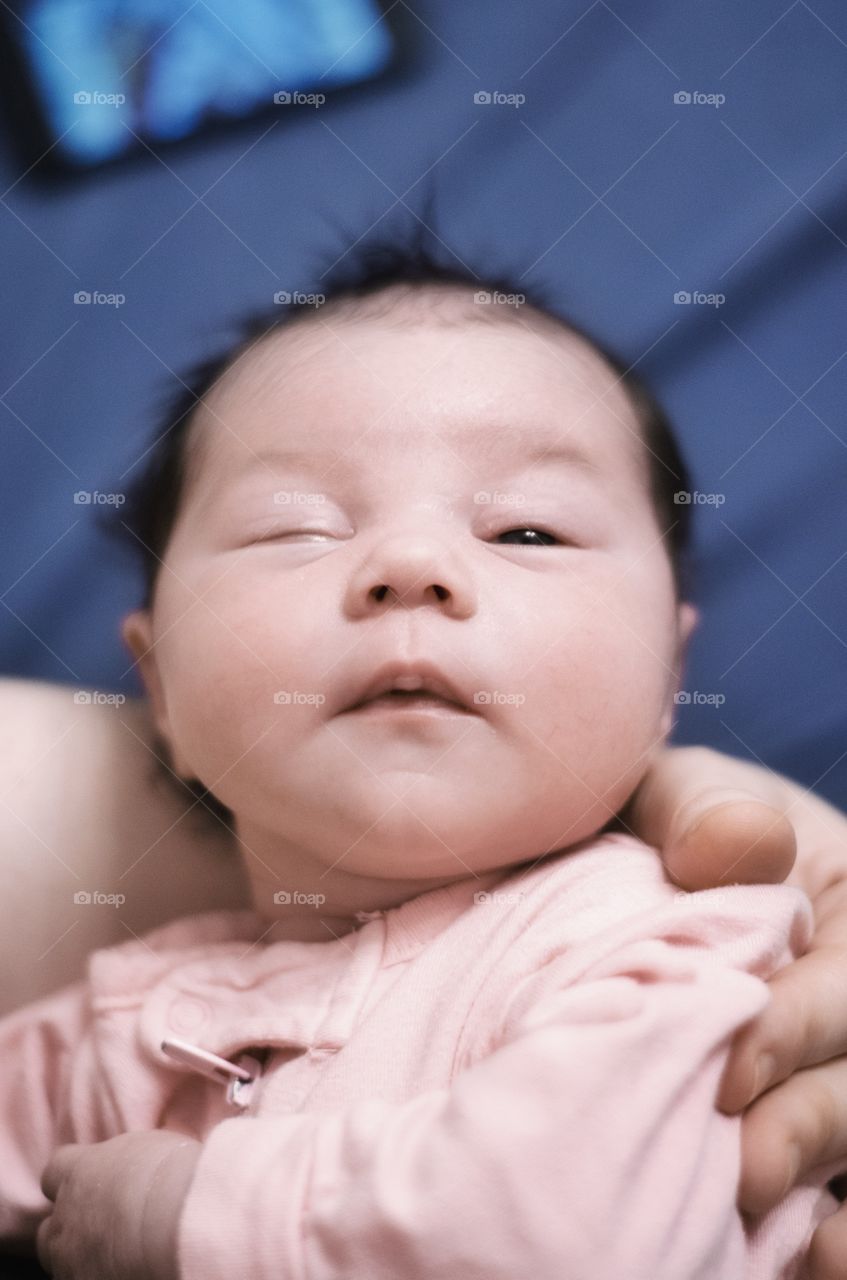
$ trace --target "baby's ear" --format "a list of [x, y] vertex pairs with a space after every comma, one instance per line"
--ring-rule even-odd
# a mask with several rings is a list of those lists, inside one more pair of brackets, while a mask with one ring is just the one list
[[675, 719], [675, 707], [676, 695], [680, 692], [684, 679], [688, 650], [692, 636], [700, 620], [699, 610], [687, 601], [678, 605], [677, 614], [677, 624], [678, 638], [675, 665], [677, 679], [671, 683], [669, 703], [666, 707], [661, 723], [661, 732], [663, 737], [670, 733]]
[[157, 740], [154, 745], [156, 754], [160, 756], [168, 769], [184, 782], [190, 777], [191, 771], [183, 762], [174, 742], [161, 678], [155, 652], [151, 612], [145, 608], [125, 614], [121, 622], [122, 637], [137, 666], [151, 706], [154, 725], [157, 731]]
[[680, 667], [684, 666], [691, 638], [700, 621], [701, 615], [699, 610], [689, 602], [683, 602], [678, 606], [677, 615], [677, 623], [679, 639], [679, 647]]
[[166, 707], [158, 668], [155, 656], [151, 613], [146, 609], [139, 609], [126, 614], [121, 621], [121, 635], [134, 660], [151, 704], [155, 723], [159, 732], [169, 741]]

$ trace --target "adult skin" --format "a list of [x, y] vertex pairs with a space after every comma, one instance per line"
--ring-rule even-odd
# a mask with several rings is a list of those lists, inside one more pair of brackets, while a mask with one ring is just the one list
[[[0, 682], [0, 853], [4, 865], [0, 913], [0, 1014], [38, 998], [83, 975], [88, 954], [96, 948], [118, 943], [179, 915], [221, 907], [247, 905], [247, 895], [228, 832], [154, 771], [153, 728], [145, 700], [128, 699], [125, 704], [75, 703], [73, 688], [34, 681], [2, 678]], [[123, 894], [121, 909], [105, 904], [76, 905], [75, 893]]]
[[[152, 720], [146, 700], [129, 699], [121, 705], [75, 702], [73, 688], [45, 682], [0, 678], [0, 852], [6, 868], [0, 906], [0, 1014], [41, 997], [82, 976], [88, 954], [186, 913], [249, 905], [249, 894], [227, 830], [160, 776], [154, 766]], [[771, 978], [769, 1008], [737, 1036], [717, 1101], [728, 1112], [744, 1109], [740, 1208], [763, 1212], [808, 1168], [847, 1154], [847, 1005], [841, 996], [847, 984], [847, 818], [818, 797], [765, 768], [699, 747], [665, 748], [619, 817], [635, 834], [661, 851], [669, 879], [688, 890], [741, 882], [788, 882], [804, 889], [813, 902], [817, 929], [809, 953]], [[847, 1208], [824, 1222], [814, 1236], [809, 1259], [814, 1280], [840, 1276], [847, 1251]], [[766, 1054], [772, 1058], [771, 1071], [756, 1078], [756, 1063]], [[119, 909], [95, 895], [123, 895]], [[96, 900], [78, 905], [77, 893], [89, 893]]]

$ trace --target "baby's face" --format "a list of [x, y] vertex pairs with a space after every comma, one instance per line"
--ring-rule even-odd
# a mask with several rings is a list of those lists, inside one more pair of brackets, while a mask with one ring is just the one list
[[[198, 778], [234, 811], [239, 834], [302, 849], [321, 862], [357, 875], [398, 878], [452, 877], [494, 869], [567, 846], [601, 829], [630, 795], [669, 728], [683, 647], [694, 613], [675, 603], [671, 569], [649, 494], [646, 456], [633, 410], [611, 371], [583, 340], [530, 319], [493, 325], [460, 319], [471, 303], [462, 295], [450, 326], [440, 320], [321, 318], [266, 338], [220, 381], [196, 419], [188, 486], [159, 577], [153, 616], [135, 615], [124, 629], [138, 656], [147, 625], [152, 649], [141, 665], [178, 773]], [[439, 668], [473, 710], [413, 709], [398, 696], [355, 712], [348, 708], [380, 669], [394, 662]]]

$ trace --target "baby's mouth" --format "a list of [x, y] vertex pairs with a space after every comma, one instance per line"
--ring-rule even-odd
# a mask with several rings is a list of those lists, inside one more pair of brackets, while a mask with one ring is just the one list
[[475, 693], [465, 688], [461, 678], [454, 676], [431, 660], [420, 658], [414, 661], [387, 660], [375, 669], [369, 679], [362, 676], [347, 692], [347, 705], [341, 707], [342, 714], [379, 715], [386, 717], [439, 717], [476, 716], [480, 714]]
[[394, 689], [349, 707], [348, 712], [357, 714], [378, 713], [399, 714], [412, 712], [417, 713], [444, 715], [471, 715], [475, 713], [463, 705], [423, 689], [412, 691]]

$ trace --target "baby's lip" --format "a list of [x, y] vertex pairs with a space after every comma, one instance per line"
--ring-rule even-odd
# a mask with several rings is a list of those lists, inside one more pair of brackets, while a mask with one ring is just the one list
[[398, 714], [405, 712], [450, 714], [460, 717], [468, 717], [475, 714], [463, 705], [422, 689], [413, 691], [388, 691], [349, 709], [345, 714], [366, 715], [370, 712], [380, 710]]
[[394, 661], [381, 665], [372, 676], [356, 686], [351, 697], [341, 709], [344, 712], [352, 711], [380, 696], [395, 690], [430, 694], [466, 713], [479, 714], [478, 708], [457, 680], [429, 661], [407, 662]]

